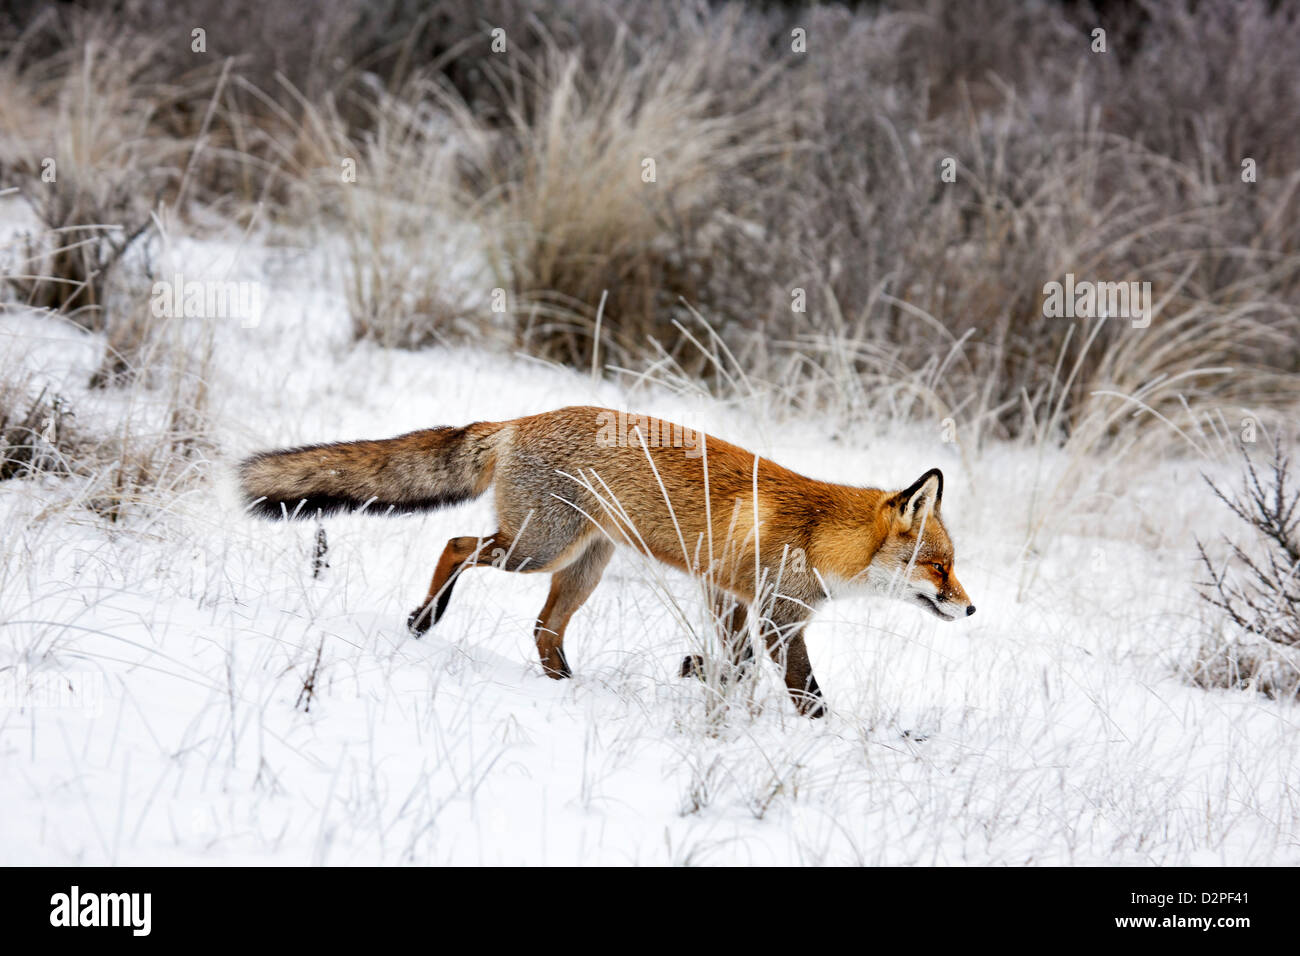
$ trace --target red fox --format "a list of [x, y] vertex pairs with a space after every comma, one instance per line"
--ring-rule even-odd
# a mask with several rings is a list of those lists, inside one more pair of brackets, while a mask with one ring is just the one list
[[[430, 510], [479, 497], [493, 487], [499, 529], [488, 535], [451, 538], [437, 563], [426, 597], [406, 622], [418, 637], [443, 616], [459, 574], [475, 566], [552, 574], [549, 595], [534, 628], [544, 673], [556, 679], [572, 676], [562, 645], [569, 620], [594, 590], [617, 544], [629, 547], [700, 578], [716, 610], [727, 664], [743, 671], [752, 659], [747, 620], [751, 613], [800, 713], [822, 717], [824, 701], [811, 669], [802, 631], [815, 610], [830, 597], [870, 592], [904, 598], [947, 622], [976, 611], [953, 572], [954, 550], [940, 516], [944, 476], [932, 468], [901, 492], [817, 482], [722, 440], [658, 419], [593, 407], [569, 407], [523, 418], [417, 431], [389, 439], [316, 445], [258, 454], [240, 464], [241, 489], [250, 508], [264, 517], [313, 517], [318, 513], [365, 509], [380, 513]], [[683, 676], [702, 671], [703, 659], [689, 656], [682, 664]]]

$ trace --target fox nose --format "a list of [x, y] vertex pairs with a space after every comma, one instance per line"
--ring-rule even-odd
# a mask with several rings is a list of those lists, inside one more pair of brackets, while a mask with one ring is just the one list
[[974, 614], [976, 610], [975, 606], [973, 604], [966, 606], [966, 615], [969, 616]]

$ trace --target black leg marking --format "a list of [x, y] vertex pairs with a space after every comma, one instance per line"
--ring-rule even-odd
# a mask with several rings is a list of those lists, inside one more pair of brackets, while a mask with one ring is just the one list
[[824, 699], [814, 676], [810, 675], [807, 687], [806, 696], [810, 705], [816, 704], [807, 712], [807, 717], [815, 719], [824, 717], [826, 712]]
[[572, 677], [572, 671], [568, 663], [567, 658], [562, 648], [556, 647], [554, 653], [558, 658], [560, 667], [557, 672], [567, 679]]
[[445, 613], [448, 606], [454, 585], [459, 575], [459, 571], [451, 576], [437, 597], [435, 602], [423, 604], [408, 616], [407, 624], [408, 628], [417, 638], [422, 636], [430, 629], [432, 625], [437, 624]]
[[432, 623], [436, 624], [444, 614], [448, 606], [453, 588], [459, 576], [459, 572], [456, 572], [450, 577], [437, 598], [436, 607], [434, 611]]

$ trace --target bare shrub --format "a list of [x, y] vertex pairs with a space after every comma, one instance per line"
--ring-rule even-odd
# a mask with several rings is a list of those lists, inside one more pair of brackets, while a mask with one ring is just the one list
[[1271, 697], [1293, 698], [1300, 694], [1300, 489], [1289, 487], [1289, 460], [1275, 447], [1268, 474], [1262, 480], [1252, 461], [1244, 454], [1244, 490], [1229, 495], [1206, 478], [1218, 500], [1250, 530], [1252, 541], [1249, 547], [1229, 541], [1231, 560], [1218, 565], [1198, 540], [1199, 558], [1210, 579], [1202, 584], [1201, 597], [1221, 614], [1222, 626], [1203, 644], [1191, 678], [1202, 687], [1253, 688]]

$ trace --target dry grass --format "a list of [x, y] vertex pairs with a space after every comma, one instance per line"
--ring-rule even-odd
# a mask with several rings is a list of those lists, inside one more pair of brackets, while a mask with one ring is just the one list
[[[1234, 65], [1225, 79], [1197, 77], [1205, 123], [1151, 134], [1121, 103], [1149, 97], [1141, 79], [1159, 73], [1156, 89], [1177, 86], [1188, 66], [1168, 45], [1209, 46], [1254, 77], [1283, 68], [1292, 19], [1254, 6], [1239, 24], [1216, 5], [1197, 14], [1179, 2], [1159, 6], [1152, 28], [1117, 20], [1110, 59], [1089, 52], [1086, 32], [1051, 7], [994, 2], [976, 16], [926, 4], [870, 15], [832, 7], [779, 15], [726, 9], [684, 18], [675, 32], [621, 34], [582, 7], [565, 26], [508, 59], [479, 52], [475, 109], [449, 107], [464, 141], [482, 145], [470, 181], [474, 196], [492, 211], [498, 281], [510, 289], [523, 348], [582, 369], [602, 364], [705, 385], [719, 394], [764, 383], [803, 407], [853, 420], [881, 414], [957, 423], [961, 441], [975, 448], [992, 436], [1080, 442], [1094, 450], [1165, 417], [1186, 431], [1216, 409], [1253, 414], [1294, 403], [1300, 327], [1295, 307], [1300, 244], [1295, 215], [1300, 144], [1256, 110]], [[1159, 307], [1153, 329], [1045, 318], [1042, 286], [1069, 273], [1092, 280], [1149, 282]], [[1221, 128], [1274, 174], [1243, 184], [1238, 162], [1207, 161], [1205, 130]], [[658, 191], [640, 180], [633, 162], [651, 155], [680, 178]], [[790, 25], [802, 25], [815, 42], [802, 57], [789, 49]], [[1269, 103], [1281, 109], [1292, 94], [1270, 82]], [[956, 161], [956, 183], [938, 176], [945, 157]], [[791, 309], [796, 289], [807, 296], [807, 312]], [[1015, 30], [975, 29], [996, 19]]]
[[[270, 202], [269, 220], [341, 230], [346, 293], [357, 336], [404, 348], [462, 339], [500, 341], [561, 363], [699, 381], [717, 394], [761, 383], [798, 405], [849, 419], [886, 414], [956, 423], [964, 446], [996, 437], [1113, 442], [1120, 398], [1106, 397], [1098, 419], [1097, 392], [1138, 396], [1152, 411], [1137, 420], [1264, 412], [1295, 400], [1300, 272], [1300, 136], [1275, 118], [1300, 109], [1296, 83], [1286, 81], [1300, 27], [1292, 13], [1262, 3], [1150, 3], [1140, 17], [1106, 12], [1110, 53], [1091, 53], [1087, 26], [1097, 17], [1079, 8], [984, 0], [975, 9], [916, 1], [871, 11], [696, 5], [672, 14], [619, 0], [566, 0], [555, 5], [491, 4], [471, 11], [455, 3], [367, 12], [343, 2], [331, 6], [325, 32], [284, 47], [280, 75], [245, 53], [206, 75], [215, 110], [195, 109], [198, 81], [150, 109], [122, 80], [101, 83], [94, 115], [127, 117], [112, 136], [135, 145], [160, 124], [206, 140], [188, 154], [189, 195], [208, 201]], [[1162, 309], [1150, 331], [1044, 318], [1042, 286], [1069, 273], [1099, 281], [1148, 281]], [[94, 263], [34, 269], [32, 273], [74, 276], [62, 294], [91, 295], [77, 275], [104, 273]], [[280, 22], [254, 17], [239, 35], [249, 51], [261, 50]], [[0, 113], [12, 127], [32, 113], [17, 96]], [[74, 43], [83, 79], [95, 74], [93, 47]], [[158, 164], [124, 148], [113, 154], [137, 170]], [[1200, 70], [1189, 51], [1210, 51], [1220, 69]], [[504, 29], [508, 50], [492, 52], [490, 28]], [[112, 261], [114, 244], [103, 236], [88, 244]], [[1241, 161], [1257, 162], [1256, 182], [1241, 181]], [[807, 52], [792, 50], [792, 29], [806, 31]], [[356, 182], [343, 181], [343, 159], [356, 160]], [[956, 182], [939, 177], [945, 159], [955, 162]], [[170, 45], [157, 54], [171, 64], [184, 62]], [[60, 127], [87, 125], [69, 112]]]
[[[986, 0], [973, 9], [921, 2], [868, 11], [696, 5], [671, 15], [619, 0], [565, 0], [557, 5], [494, 4], [472, 11], [453, 3], [366, 13], [341, 1], [322, 34], [286, 48], [282, 75], [236, 56], [182, 89], [160, 87], [131, 49], [180, 64], [179, 53], [143, 35], [152, 14], [123, 21], [139, 34], [111, 70], [89, 29], [45, 62], [11, 55], [0, 80], [19, 93], [0, 106], [4, 127], [23, 131], [57, 103], [59, 139], [76, 162], [131, 172], [97, 178], [105, 206], [140, 203], [142, 176], [168, 181], [166, 158], [182, 144], [184, 216], [218, 195], [270, 202], [264, 214], [277, 230], [310, 224], [313, 237], [342, 236], [337, 253], [355, 336], [402, 348], [467, 339], [515, 347], [577, 368], [614, 372], [831, 418], [848, 426], [902, 418], [949, 430], [965, 454], [996, 438], [1071, 446], [1070, 470], [1031, 476], [1044, 521], [1057, 520], [1098, 452], [1111, 461], [1168, 450], [1170, 440], [1207, 452], [1222, 418], [1274, 416], [1295, 405], [1300, 355], [1300, 135], [1274, 118], [1300, 108], [1290, 57], [1298, 18], [1262, 3], [1151, 3], [1140, 17], [1106, 13], [1111, 53], [1089, 51], [1086, 10]], [[1042, 287], [1064, 277], [1149, 282], [1157, 305], [1152, 324], [1044, 317]], [[62, 293], [103, 298], [100, 282], [117, 252], [110, 236], [73, 248], [100, 250], [101, 263], [46, 263], [29, 274], [60, 276]], [[1222, 69], [1203, 71], [1183, 51], [1210, 50]], [[505, 29], [508, 51], [493, 53], [489, 28]], [[1257, 182], [1241, 181], [1240, 159], [1258, 162]], [[241, 40], [251, 51], [268, 41], [250, 26]], [[792, 50], [793, 28], [806, 30], [807, 53]], [[135, 324], [125, 311], [117, 338], [130, 340]], [[943, 160], [955, 161], [956, 182], [940, 178]], [[1035, 521], [1029, 545], [1051, 530]]]
[[[369, 89], [348, 98], [346, 110], [330, 98], [322, 106], [300, 99], [301, 122], [282, 112], [283, 128], [293, 131], [277, 147], [284, 166], [298, 177], [300, 203], [326, 212], [342, 229], [347, 247], [345, 287], [357, 337], [405, 348], [506, 329], [524, 349], [554, 360], [588, 367], [596, 355], [615, 364], [633, 364], [654, 344], [668, 340], [687, 303], [712, 302], [734, 230], [751, 227], [736, 215], [747, 169], [779, 146], [772, 122], [779, 112], [750, 105], [739, 113], [721, 113], [707, 83], [711, 66], [703, 42], [684, 61], [661, 54], [635, 58], [619, 43], [594, 75], [584, 71], [580, 57], [549, 46], [536, 62], [507, 57], [486, 65], [500, 100], [500, 123], [472, 109], [442, 80], [418, 75], [395, 90]], [[343, 177], [343, 159], [355, 161], [355, 183]], [[451, 226], [454, 236], [429, 231], [431, 221]], [[487, 275], [465, 267], [477, 257], [487, 266]], [[359, 112], [367, 117], [359, 131], [346, 118]], [[597, 350], [598, 311], [605, 327], [604, 340]]]
[[73, 430], [67, 402], [60, 394], [51, 395], [48, 386], [35, 388], [30, 375], [11, 371], [0, 377], [0, 480], [25, 477], [43, 473], [65, 474], [69, 472], [67, 463], [79, 455], [84, 442]]
[[[22, 333], [6, 342], [0, 372], [0, 480], [55, 475], [71, 480], [55, 485], [45, 515], [84, 507], [115, 523], [133, 514], [169, 509], [177, 494], [204, 479], [215, 444], [208, 425], [208, 387], [213, 355], [212, 325], [152, 316], [148, 284], [120, 294], [119, 310], [130, 319], [116, 324], [107, 338], [102, 366], [84, 387], [70, 394], [58, 390], [49, 377], [23, 360]], [[70, 317], [51, 314], [50, 322], [71, 323], [86, 334]]]
[[8, 367], [0, 375], [0, 480], [55, 475], [72, 479], [47, 506], [47, 515], [82, 506], [115, 523], [134, 513], [168, 508], [176, 494], [203, 477], [213, 446], [203, 418], [207, 395], [200, 368], [173, 367], [170, 380], [136, 385], [121, 398], [122, 420], [109, 428], [96, 421], [81, 423], [79, 403], [38, 383], [33, 375]]
[[149, 211], [168, 182], [176, 182], [177, 143], [157, 136], [152, 126], [161, 92], [145, 80], [155, 44], [113, 30], [87, 21], [81, 41], [53, 60], [19, 72], [12, 57], [6, 61], [3, 84], [24, 106], [6, 111], [0, 129], [0, 160], [7, 185], [16, 185], [46, 228], [26, 240], [21, 270], [7, 278], [23, 305], [66, 313], [85, 328], [103, 328], [106, 286], [112, 271], [127, 249], [150, 225]]
[[416, 78], [395, 94], [379, 88], [355, 98], [368, 115], [365, 133], [354, 137], [333, 99], [320, 108], [302, 100], [303, 122], [291, 150], [300, 176], [297, 202], [325, 213], [322, 230], [341, 229], [345, 293], [355, 336], [391, 347], [416, 348], [472, 334], [476, 324], [468, 321], [469, 309], [456, 290], [454, 273], [464, 273], [465, 261], [473, 259], [473, 203], [458, 190], [457, 162], [464, 148], [452, 136], [451, 122], [437, 107], [440, 91], [434, 82]]
[[[688, 315], [682, 301], [695, 305], [715, 302], [718, 281], [735, 251], [729, 240], [739, 231], [757, 227], [744, 219], [745, 209], [738, 199], [754, 165], [780, 148], [789, 125], [773, 107], [720, 114], [706, 79], [711, 62], [701, 46], [681, 59], [651, 54], [636, 61], [618, 44], [594, 74], [584, 73], [578, 56], [550, 50], [536, 66], [515, 67], [499, 82], [509, 91], [508, 120], [471, 178], [493, 215], [493, 262], [499, 284], [510, 291], [524, 349], [584, 369], [596, 358], [617, 365], [631, 365], [647, 354], [650, 342], [686, 346], [672, 324]], [[461, 125], [478, 122], [467, 110], [457, 112]]]

